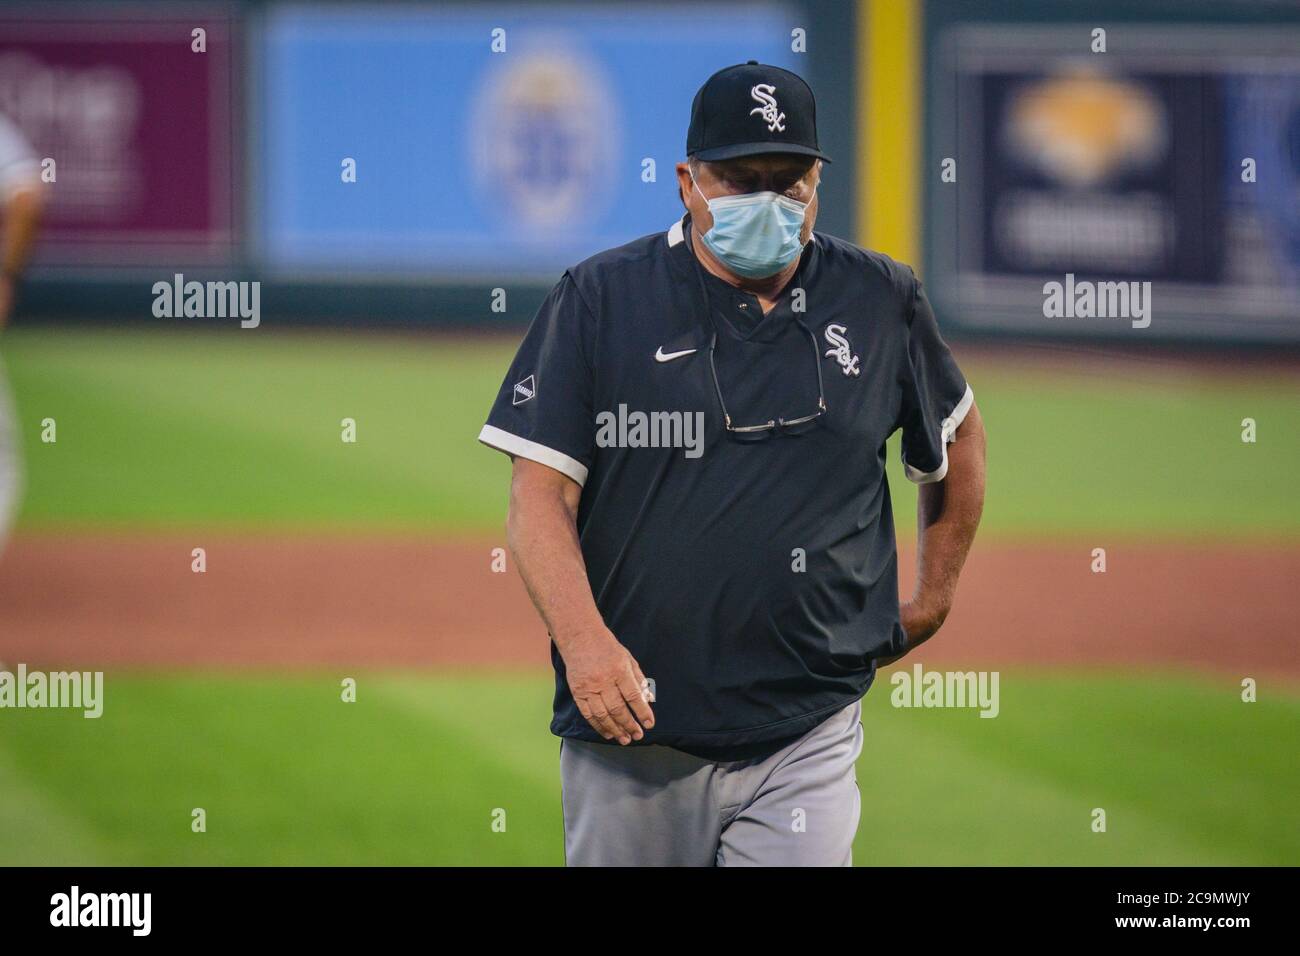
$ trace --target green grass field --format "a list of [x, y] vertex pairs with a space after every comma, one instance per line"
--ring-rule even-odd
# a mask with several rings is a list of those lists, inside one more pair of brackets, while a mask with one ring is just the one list
[[[7, 732], [0, 756], [0, 822], [4, 863], [546, 865], [563, 862], [555, 741], [546, 731], [550, 681], [546, 677], [449, 674], [438, 676], [360, 676], [357, 703], [340, 703], [337, 679], [321, 677], [109, 676], [104, 717], [96, 721], [63, 711], [21, 711], [6, 715]], [[1293, 799], [1300, 780], [1292, 749], [1277, 744], [1300, 736], [1300, 701], [1274, 698], [1243, 707], [1231, 681], [1003, 674], [1000, 716], [985, 721], [973, 711], [893, 709], [884, 685], [865, 698], [866, 742], [858, 773], [865, 816], [854, 854], [863, 864], [1293, 865], [1300, 854]], [[1091, 813], [1098, 806], [1107, 813], [1107, 833], [1091, 832]], [[191, 833], [191, 810], [206, 810], [207, 832]], [[493, 832], [493, 813], [505, 810], [505, 832]]]
[[[358, 703], [340, 703], [337, 675], [134, 674], [108, 674], [105, 717], [89, 721], [70, 711], [0, 711], [0, 864], [558, 864], [562, 858], [556, 742], [547, 732], [551, 682], [542, 674], [456, 673], [360, 676]], [[19, 526], [27, 533], [94, 528], [418, 529], [432, 534], [498, 529], [503, 519], [508, 463], [474, 441], [512, 351], [509, 341], [462, 343], [427, 338], [33, 330], [7, 332], [2, 348], [25, 430], [29, 490]], [[1000, 717], [982, 721], [973, 711], [893, 710], [884, 684], [865, 699], [866, 748], [858, 771], [865, 813], [855, 856], [863, 864], [1288, 864], [1300, 863], [1295, 742], [1300, 736], [1300, 696], [1271, 689], [1254, 705], [1242, 705], [1236, 681], [1178, 674], [1003, 673]], [[1149, 380], [1024, 372], [986, 359], [965, 365], [990, 431], [989, 497], [981, 539], [1043, 540], [1104, 534], [1108, 540], [1298, 540], [1300, 524], [1292, 483], [1300, 468], [1300, 383], [1295, 375], [1242, 381], [1162, 374]], [[889, 455], [900, 532], [911, 528], [916, 493], [898, 472], [896, 440]], [[343, 417], [357, 420], [358, 444], [338, 440]], [[57, 420], [57, 444], [39, 441], [40, 421]], [[1241, 443], [1240, 421], [1258, 421], [1258, 443]], [[207, 833], [189, 830], [194, 807], [207, 811]], [[1097, 806], [1109, 816], [1106, 834], [1089, 829]], [[506, 810], [506, 832], [492, 832], [494, 809]]]
[[[21, 520], [28, 527], [103, 525], [153, 526], [198, 525], [413, 527], [432, 530], [480, 530], [501, 526], [509, 464], [475, 440], [513, 352], [512, 344], [393, 337], [117, 332], [45, 332], [19, 329], [5, 335], [4, 353], [23, 416], [31, 487]], [[965, 368], [989, 428], [989, 493], [982, 535], [1149, 535], [1209, 537], [1300, 536], [1292, 479], [1300, 470], [1300, 382], [1295, 375], [1239, 383], [1159, 376], [1147, 382], [1021, 372], [984, 360]], [[889, 458], [900, 530], [911, 528], [916, 492], [901, 474], [895, 437]], [[58, 444], [39, 442], [39, 422], [49, 416], [58, 422]], [[1242, 443], [1240, 421], [1249, 415], [1258, 422], [1258, 442]], [[357, 420], [356, 445], [340, 442], [340, 420]]]

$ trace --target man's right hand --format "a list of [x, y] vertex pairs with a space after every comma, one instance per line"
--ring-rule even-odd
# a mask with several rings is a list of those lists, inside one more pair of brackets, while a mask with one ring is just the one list
[[654, 725], [653, 713], [643, 693], [645, 678], [635, 659], [610, 631], [604, 630], [588, 635], [570, 638], [557, 645], [564, 660], [568, 684], [580, 713], [603, 738], [626, 745], [645, 736], [642, 728], [649, 729]]

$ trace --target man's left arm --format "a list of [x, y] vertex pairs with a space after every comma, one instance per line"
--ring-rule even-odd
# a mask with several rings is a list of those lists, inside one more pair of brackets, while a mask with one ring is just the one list
[[985, 490], [986, 441], [981, 415], [973, 404], [948, 447], [948, 467], [944, 480], [920, 485], [918, 491], [917, 579], [912, 598], [900, 606], [901, 623], [907, 636], [907, 651], [895, 657], [877, 661], [882, 666], [897, 660], [936, 633], [951, 610], [960, 573], [974, 538], [982, 513]]

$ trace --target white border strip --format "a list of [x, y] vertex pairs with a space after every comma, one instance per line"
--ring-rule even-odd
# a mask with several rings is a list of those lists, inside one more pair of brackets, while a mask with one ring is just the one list
[[488, 446], [513, 456], [522, 457], [555, 469], [573, 480], [580, 486], [584, 485], [589, 472], [588, 468], [575, 459], [558, 451], [490, 425], [484, 425], [477, 439]]
[[903, 458], [904, 473], [909, 480], [918, 484], [933, 483], [945, 479], [948, 468], [947, 444], [955, 440], [955, 433], [974, 403], [973, 391], [968, 384], [966, 390], [950, 416], [942, 420], [941, 427], [942, 462], [937, 470], [927, 473], [921, 472], [907, 464]]

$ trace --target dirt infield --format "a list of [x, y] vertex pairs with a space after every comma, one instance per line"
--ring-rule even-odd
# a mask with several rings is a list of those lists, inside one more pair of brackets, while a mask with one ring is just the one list
[[[503, 542], [487, 539], [429, 540], [412, 537], [50, 534], [19, 534], [0, 558], [0, 661], [49, 668], [132, 666], [189, 667], [547, 665], [546, 637], [514, 572], [492, 573], [492, 550]], [[1110, 549], [1106, 574], [1092, 574], [1087, 547], [979, 543], [963, 577], [957, 604], [941, 636], [917, 655], [923, 662], [965, 666], [1050, 665], [1176, 665], [1237, 675], [1300, 675], [1293, 593], [1300, 576], [1300, 548], [1272, 546], [1146, 546]], [[191, 549], [206, 548], [207, 572], [191, 572]], [[911, 554], [902, 557], [905, 578], [910, 578]]]

